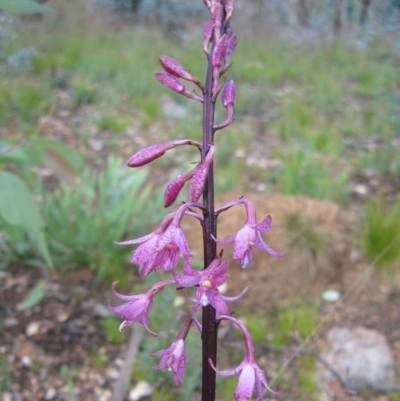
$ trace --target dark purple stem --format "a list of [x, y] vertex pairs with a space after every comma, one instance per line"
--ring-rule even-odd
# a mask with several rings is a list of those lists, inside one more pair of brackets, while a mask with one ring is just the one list
[[[216, 311], [211, 305], [202, 308], [202, 401], [215, 401], [216, 385], [216, 374], [209, 364], [209, 359], [211, 359], [216, 367], [217, 347], [217, 331], [218, 325], [216, 319]], [[203, 233], [204, 269], [210, 264], [216, 256], [216, 244], [211, 235], [216, 236], [216, 217], [214, 211], [214, 185], [213, 164], [211, 164], [203, 196], [203, 202], [208, 211], [204, 213]], [[204, 161], [206, 153], [211, 143], [213, 143], [214, 129], [214, 121], [215, 103], [212, 99], [212, 72], [211, 59], [209, 56], [206, 83], [203, 93], [204, 97], [203, 110], [203, 134], [202, 161]]]

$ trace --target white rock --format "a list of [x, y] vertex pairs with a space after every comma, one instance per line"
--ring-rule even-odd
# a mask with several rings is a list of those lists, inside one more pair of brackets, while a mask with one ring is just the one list
[[[347, 389], [352, 389], [371, 388], [378, 389], [393, 382], [394, 378], [394, 360], [386, 339], [384, 335], [376, 330], [372, 330], [361, 327], [352, 330], [345, 328], [335, 327], [328, 332], [327, 336], [328, 344], [321, 356], [329, 365], [341, 378]], [[317, 374], [320, 386], [328, 394], [330, 389], [341, 387], [339, 381], [327, 367], [320, 363]]]
[[327, 302], [335, 302], [339, 300], [340, 298], [340, 294], [338, 291], [334, 290], [325, 290], [321, 295], [322, 299]]
[[38, 334], [40, 329], [40, 324], [38, 321], [34, 321], [29, 323], [26, 329], [26, 335], [29, 336], [33, 336]]
[[27, 368], [30, 368], [32, 365], [32, 359], [28, 356], [26, 355], [21, 358], [22, 365]]
[[107, 378], [114, 380], [116, 380], [119, 376], [119, 371], [117, 369], [113, 368], [108, 368], [106, 374]]
[[139, 381], [134, 388], [130, 391], [129, 396], [129, 401], [137, 401], [144, 397], [150, 396], [152, 394], [153, 390], [151, 386], [147, 382], [143, 381]]
[[51, 387], [46, 390], [45, 397], [44, 397], [46, 401], [50, 401], [54, 399], [56, 395], [56, 390], [53, 388]]

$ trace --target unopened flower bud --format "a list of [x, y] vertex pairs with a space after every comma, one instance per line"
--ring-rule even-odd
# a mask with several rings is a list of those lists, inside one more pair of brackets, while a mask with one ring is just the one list
[[186, 182], [192, 178], [194, 173], [194, 169], [188, 173], [183, 175], [179, 175], [170, 182], [167, 187], [164, 194], [164, 207], [166, 208], [170, 206], [174, 203], [183, 187]]
[[227, 44], [227, 38], [225, 34], [219, 39], [220, 40], [216, 43], [212, 56], [212, 65], [213, 69], [220, 68], [222, 64], [226, 52]]
[[224, 87], [221, 96], [221, 100], [224, 107], [226, 108], [229, 106], [233, 106], [235, 102], [236, 93], [236, 89], [235, 84], [233, 80], [230, 80]]
[[226, 19], [225, 20], [226, 22], [229, 21], [232, 16], [234, 4], [234, 0], [225, 0], [224, 3], [224, 7], [226, 15]]
[[155, 74], [157, 80], [164, 86], [180, 94], [184, 92], [185, 90], [185, 86], [179, 80], [179, 79], [167, 72], [160, 72]]
[[228, 35], [226, 49], [224, 59], [225, 66], [229, 66], [231, 56], [237, 45], [237, 38], [236, 34], [231, 34], [229, 37]]
[[163, 68], [167, 73], [171, 74], [176, 77], [181, 78], [182, 78], [189, 81], [193, 81], [193, 76], [178, 62], [172, 58], [167, 56], [162, 55], [159, 58], [160, 63]]
[[211, 145], [209, 150], [205, 158], [204, 162], [198, 164], [194, 170], [194, 174], [191, 183], [189, 191], [189, 197], [191, 202], [197, 202], [204, 190], [205, 185], [209, 169], [211, 164], [213, 160], [214, 150], [214, 145]]
[[190, 99], [200, 101], [198, 102], [203, 102], [203, 98], [199, 96], [194, 93], [187, 90], [186, 89], [185, 85], [180, 82], [178, 78], [171, 74], [167, 72], [160, 72], [155, 74], [157, 80], [164, 86], [174, 91], [179, 94], [181, 94]]
[[142, 166], [147, 164], [151, 162], [164, 155], [166, 151], [167, 151], [177, 146], [184, 145], [191, 145], [199, 147], [200, 145], [198, 142], [187, 139], [183, 139], [179, 140], [174, 140], [163, 143], [155, 144], [145, 148], [141, 150], [136, 153], [130, 158], [128, 162], [128, 166], [133, 168]]
[[204, 27], [203, 40], [203, 49], [206, 54], [209, 55], [208, 47], [212, 39], [213, 33], [213, 22], [212, 20], [208, 20], [205, 25]]
[[134, 154], [129, 160], [127, 164], [128, 166], [133, 168], [142, 166], [147, 164], [155, 160], [164, 155], [167, 150], [171, 149], [176, 146], [173, 141], [168, 142], [160, 144], [155, 144], [145, 148]]
[[222, 5], [219, 1], [213, 1], [213, 2], [211, 6], [211, 17], [213, 24], [214, 31], [217, 40], [219, 39], [221, 27], [222, 27], [224, 11]]

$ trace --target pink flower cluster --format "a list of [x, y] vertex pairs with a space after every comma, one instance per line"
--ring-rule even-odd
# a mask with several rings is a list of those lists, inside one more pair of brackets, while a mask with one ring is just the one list
[[[166, 216], [155, 231], [142, 237], [118, 243], [122, 245], [138, 245], [131, 258], [132, 263], [139, 265], [139, 273], [144, 276], [162, 270], [171, 274], [171, 279], [158, 282], [144, 294], [127, 296], [119, 293], [112, 287], [115, 296], [125, 302], [120, 305], [108, 308], [122, 318], [121, 330], [136, 322], [141, 323], [152, 336], [158, 335], [149, 328], [149, 313], [155, 296], [167, 286], [174, 286], [178, 289], [197, 288], [194, 296], [188, 298], [193, 304], [190, 309], [193, 315], [183, 326], [175, 340], [168, 349], [156, 352], [152, 356], [161, 356], [161, 361], [156, 369], [171, 369], [175, 384], [181, 384], [186, 366], [185, 339], [193, 322], [201, 333], [202, 327], [195, 315], [201, 308], [211, 305], [216, 311], [218, 321], [229, 320], [242, 330], [246, 343], [247, 353], [243, 361], [237, 368], [227, 372], [218, 371], [210, 360], [211, 367], [221, 375], [238, 375], [239, 379], [234, 396], [235, 401], [251, 399], [254, 388], [258, 397], [262, 399], [262, 386], [269, 388], [264, 373], [256, 364], [254, 352], [254, 343], [248, 331], [234, 316], [226, 303], [242, 298], [247, 289], [237, 296], [229, 297], [222, 295], [219, 289], [228, 279], [229, 262], [222, 259], [222, 251], [204, 270], [199, 270], [194, 267], [192, 254], [181, 225], [183, 217], [196, 218], [202, 226], [209, 211], [199, 200], [205, 189], [216, 152], [216, 146], [213, 142], [206, 145], [190, 139], [179, 139], [149, 146], [135, 153], [128, 161], [128, 166], [134, 168], [148, 164], [163, 156], [171, 149], [182, 146], [196, 146], [204, 155], [191, 171], [179, 175], [167, 185], [164, 196], [164, 206], [168, 207], [174, 204], [187, 182], [189, 182], [188, 199], [173, 212]], [[221, 123], [213, 126], [213, 133], [228, 126], [233, 122], [236, 88], [233, 80], [221, 84], [221, 77], [229, 69], [231, 56], [237, 44], [237, 39], [229, 25], [233, 9], [233, 0], [203, 0], [210, 13], [210, 18], [204, 28], [203, 49], [210, 64], [212, 81], [211, 88], [211, 97], [213, 104], [220, 94], [222, 105], [226, 111], [226, 119]], [[276, 257], [284, 256], [273, 250], [263, 239], [261, 234], [271, 229], [272, 220], [269, 215], [257, 224], [255, 207], [249, 200], [241, 198], [220, 207], [214, 211], [216, 217], [232, 207], [241, 205], [245, 207], [247, 217], [242, 227], [237, 233], [226, 239], [219, 239], [210, 234], [208, 239], [222, 246], [233, 245], [233, 256], [245, 269], [252, 263], [254, 247]], [[158, 59], [164, 71], [156, 74], [156, 79], [167, 88], [190, 99], [203, 103], [205, 98], [206, 86], [175, 60], [167, 56], [162, 56]], [[182, 80], [195, 85], [202, 92], [200, 96], [186, 87]], [[181, 272], [176, 272], [182, 259]]]

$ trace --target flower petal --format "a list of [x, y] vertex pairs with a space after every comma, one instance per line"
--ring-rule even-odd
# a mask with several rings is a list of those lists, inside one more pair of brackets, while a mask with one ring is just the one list
[[259, 249], [267, 251], [269, 254], [275, 257], [282, 257], [285, 255], [282, 253], [280, 253], [274, 250], [266, 243], [264, 241], [259, 233], [257, 232], [256, 236], [255, 247]]
[[201, 276], [201, 275], [195, 271], [196, 275], [192, 275], [184, 274], [180, 275], [173, 272], [172, 274], [177, 285], [181, 287], [190, 287], [194, 286], [199, 283]]
[[235, 237], [235, 242], [233, 256], [234, 259], [239, 260], [243, 258], [251, 245], [249, 243], [253, 233], [254, 235], [254, 229], [252, 228], [247, 224], [245, 224], [238, 232]]
[[155, 235], [152, 237], [147, 241], [141, 244], [136, 250], [133, 254], [131, 258], [132, 263], [140, 264], [154, 260], [156, 253], [158, 242], [160, 238], [158, 235]]
[[215, 242], [222, 246], [230, 245], [234, 243], [235, 239], [235, 235], [232, 236], [224, 240], [220, 240], [216, 239], [212, 234], [211, 236]]
[[264, 232], [268, 232], [271, 228], [272, 224], [272, 220], [271, 216], [267, 216], [262, 222], [255, 227], [257, 231]]
[[209, 302], [219, 313], [224, 314], [230, 314], [230, 310], [225, 301], [223, 296], [220, 293], [218, 289], [211, 289], [207, 291], [206, 292]]
[[236, 368], [226, 371], [222, 371], [216, 368], [213, 363], [211, 359], [208, 359], [209, 363], [213, 370], [218, 374], [222, 376], [228, 377], [230, 376], [237, 375], [242, 369], [245, 363], [244, 362], [244, 361], [238, 366]]
[[243, 368], [241, 374], [240, 372], [239, 378], [234, 394], [234, 400], [239, 401], [250, 400], [253, 392], [256, 379], [255, 378], [255, 373], [254, 369], [250, 364], [246, 364]]
[[239, 299], [247, 292], [248, 288], [247, 286], [239, 295], [231, 297], [223, 296], [222, 296], [224, 300], [230, 302], [235, 301]]
[[125, 241], [121, 242], [116, 242], [117, 245], [129, 245], [133, 244], [142, 243], [148, 240], [155, 235], [154, 232], [139, 238]]

